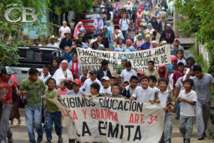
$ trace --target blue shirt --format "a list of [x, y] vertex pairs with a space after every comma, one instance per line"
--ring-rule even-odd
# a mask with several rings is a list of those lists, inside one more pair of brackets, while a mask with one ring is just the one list
[[151, 42], [145, 42], [145, 43], [141, 45], [141, 49], [144, 50], [149, 49], [151, 44], [149, 43]]

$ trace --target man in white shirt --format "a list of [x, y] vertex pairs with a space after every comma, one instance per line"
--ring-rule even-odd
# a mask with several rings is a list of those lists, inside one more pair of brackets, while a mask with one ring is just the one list
[[141, 81], [141, 88], [142, 86], [141, 90], [141, 94], [132, 95], [132, 100], [133, 98], [140, 102], [144, 103], [148, 103], [150, 100], [154, 98], [153, 95], [154, 97], [153, 93], [154, 93], [152, 89], [152, 88], [149, 87], [149, 78], [147, 77], [143, 77]]
[[81, 84], [81, 80], [77, 79], [76, 78], [73, 82], [73, 90], [69, 91], [67, 95], [70, 96], [81, 96], [82, 94], [80, 90]]
[[129, 27], [130, 22], [126, 15], [127, 14], [123, 14], [123, 16], [119, 21], [120, 28], [123, 34], [123, 36], [126, 40], [127, 37], [127, 34]]
[[[68, 33], [71, 33], [71, 31], [70, 27], [68, 26], [66, 21], [63, 21], [63, 25], [59, 28], [60, 39], [63, 39], [65, 35], [66, 31]], [[70, 32], [68, 32], [69, 30]]]
[[44, 66], [40, 76], [39, 75], [39, 79], [43, 81], [44, 84], [46, 84], [46, 82], [51, 76], [49, 72], [49, 67], [48, 66]]
[[100, 91], [100, 94], [107, 95], [111, 95], [112, 94], [111, 89], [110, 82], [110, 78], [108, 76], [104, 76], [102, 79], [102, 84], [103, 86]]
[[90, 89], [92, 88], [90, 87], [92, 83], [96, 83], [95, 82], [99, 84], [102, 89], [102, 84], [101, 83], [97, 78], [96, 71], [92, 71], [90, 72], [89, 73], [89, 78], [85, 80], [85, 81], [81, 88], [80, 89], [83, 94], [86, 95], [86, 96], [91, 94]]
[[133, 69], [132, 68], [131, 62], [130, 61], [126, 62], [126, 66], [125, 64], [126, 68], [123, 70], [122, 71], [120, 75], [120, 77], [121, 77], [123, 82], [128, 81], [130, 81], [130, 78], [133, 76], [137, 76], [137, 74], [135, 70]]
[[142, 89], [139, 85], [138, 87], [138, 80], [137, 76], [132, 76], [130, 79], [129, 83], [131, 83], [129, 85], [125, 87], [125, 89], [122, 93], [122, 95], [128, 98], [131, 97], [131, 98], [139, 96], [141, 96]]

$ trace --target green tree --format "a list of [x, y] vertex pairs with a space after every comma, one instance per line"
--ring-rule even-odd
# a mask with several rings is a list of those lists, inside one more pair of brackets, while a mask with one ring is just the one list
[[[77, 16], [83, 12], [84, 11], [92, 8], [93, 0], [2, 0], [0, 3], [0, 65], [8, 65], [17, 63], [18, 60], [17, 47], [22, 42], [20, 38], [21, 36], [22, 38], [22, 24], [24, 24], [20, 22], [12, 23], [7, 21], [4, 16], [5, 10], [10, 6], [15, 4], [17, 6], [21, 8], [22, 7], [31, 7], [35, 9], [37, 13], [37, 16], [41, 15], [40, 10], [40, 9], [44, 4], [48, 5], [48, 11], [54, 13], [59, 16], [71, 10], [75, 11], [75, 12]], [[20, 12], [16, 11], [14, 11], [11, 16], [12, 17], [16, 18], [20, 16]]]
[[179, 28], [186, 34], [190, 33], [195, 35], [198, 41], [204, 43], [210, 52], [210, 65], [209, 72], [211, 72], [214, 76], [214, 26], [214, 22], [213, 18], [214, 14], [214, 1], [212, 0], [176, 0], [176, 9], [183, 18], [178, 23]]

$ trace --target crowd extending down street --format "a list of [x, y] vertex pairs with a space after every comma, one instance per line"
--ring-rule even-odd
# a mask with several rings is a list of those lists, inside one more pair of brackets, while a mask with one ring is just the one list
[[[165, 112], [164, 128], [160, 143], [172, 143], [172, 138], [173, 122], [174, 118], [180, 122], [180, 133], [183, 138], [183, 143], [190, 143], [192, 138], [193, 124], [195, 123], [197, 130], [197, 136], [198, 140], [203, 140], [206, 136], [206, 132], [208, 125], [209, 115], [211, 103], [211, 92], [210, 87], [214, 85], [214, 79], [211, 74], [203, 72], [202, 65], [196, 63], [194, 57], [184, 57], [184, 48], [180, 45], [179, 34], [175, 33], [172, 28], [172, 23], [168, 23], [167, 17], [172, 14], [165, 0], [128, 0], [127, 3], [118, 1], [113, 3], [104, 0], [99, 6], [94, 6], [94, 13], [93, 20], [95, 24], [93, 33], [80, 21], [73, 28], [68, 26], [67, 22], [63, 20], [63, 24], [59, 29], [59, 40], [55, 36], [51, 36], [46, 46], [60, 48], [63, 53], [62, 57], [58, 58], [53, 57], [52, 63], [43, 66], [42, 73], [35, 68], [30, 68], [28, 72], [28, 77], [22, 81], [17, 81], [16, 74], [8, 68], [3, 67], [0, 72], [0, 143], [13, 143], [10, 126], [16, 118], [20, 124], [21, 123], [19, 111], [19, 107], [24, 107], [29, 143], [40, 143], [44, 141], [51, 143], [52, 140], [53, 126], [58, 137], [58, 143], [63, 143], [62, 133], [63, 131], [62, 122], [62, 118], [65, 114], [50, 100], [58, 97], [69, 96], [92, 96], [97, 97], [104, 96], [129, 99], [144, 103], [156, 104], [160, 104]], [[128, 58], [124, 57], [116, 72], [109, 69], [109, 61], [103, 60], [100, 64], [99, 70], [89, 69], [81, 65], [75, 48], [93, 49], [96, 50], [120, 52], [129, 52], [152, 49], [166, 44], [170, 44], [171, 55], [169, 64], [162, 64], [157, 65], [155, 61], [148, 61], [147, 66], [145, 70], [133, 68], [132, 64]], [[69, 143], [79, 142], [74, 138], [70, 138]], [[37, 40], [34, 44], [41, 47]], [[45, 132], [46, 140], [43, 136]]]

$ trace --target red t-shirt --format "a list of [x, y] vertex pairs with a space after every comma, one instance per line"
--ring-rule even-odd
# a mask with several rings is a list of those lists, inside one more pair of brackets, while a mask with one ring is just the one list
[[13, 76], [11, 76], [9, 80], [2, 79], [0, 76], [0, 90], [2, 91], [3, 95], [0, 95], [0, 96], [4, 96], [3, 99], [3, 103], [9, 104], [12, 103], [12, 99], [13, 87], [14, 89], [17, 85], [17, 82], [15, 81]]

